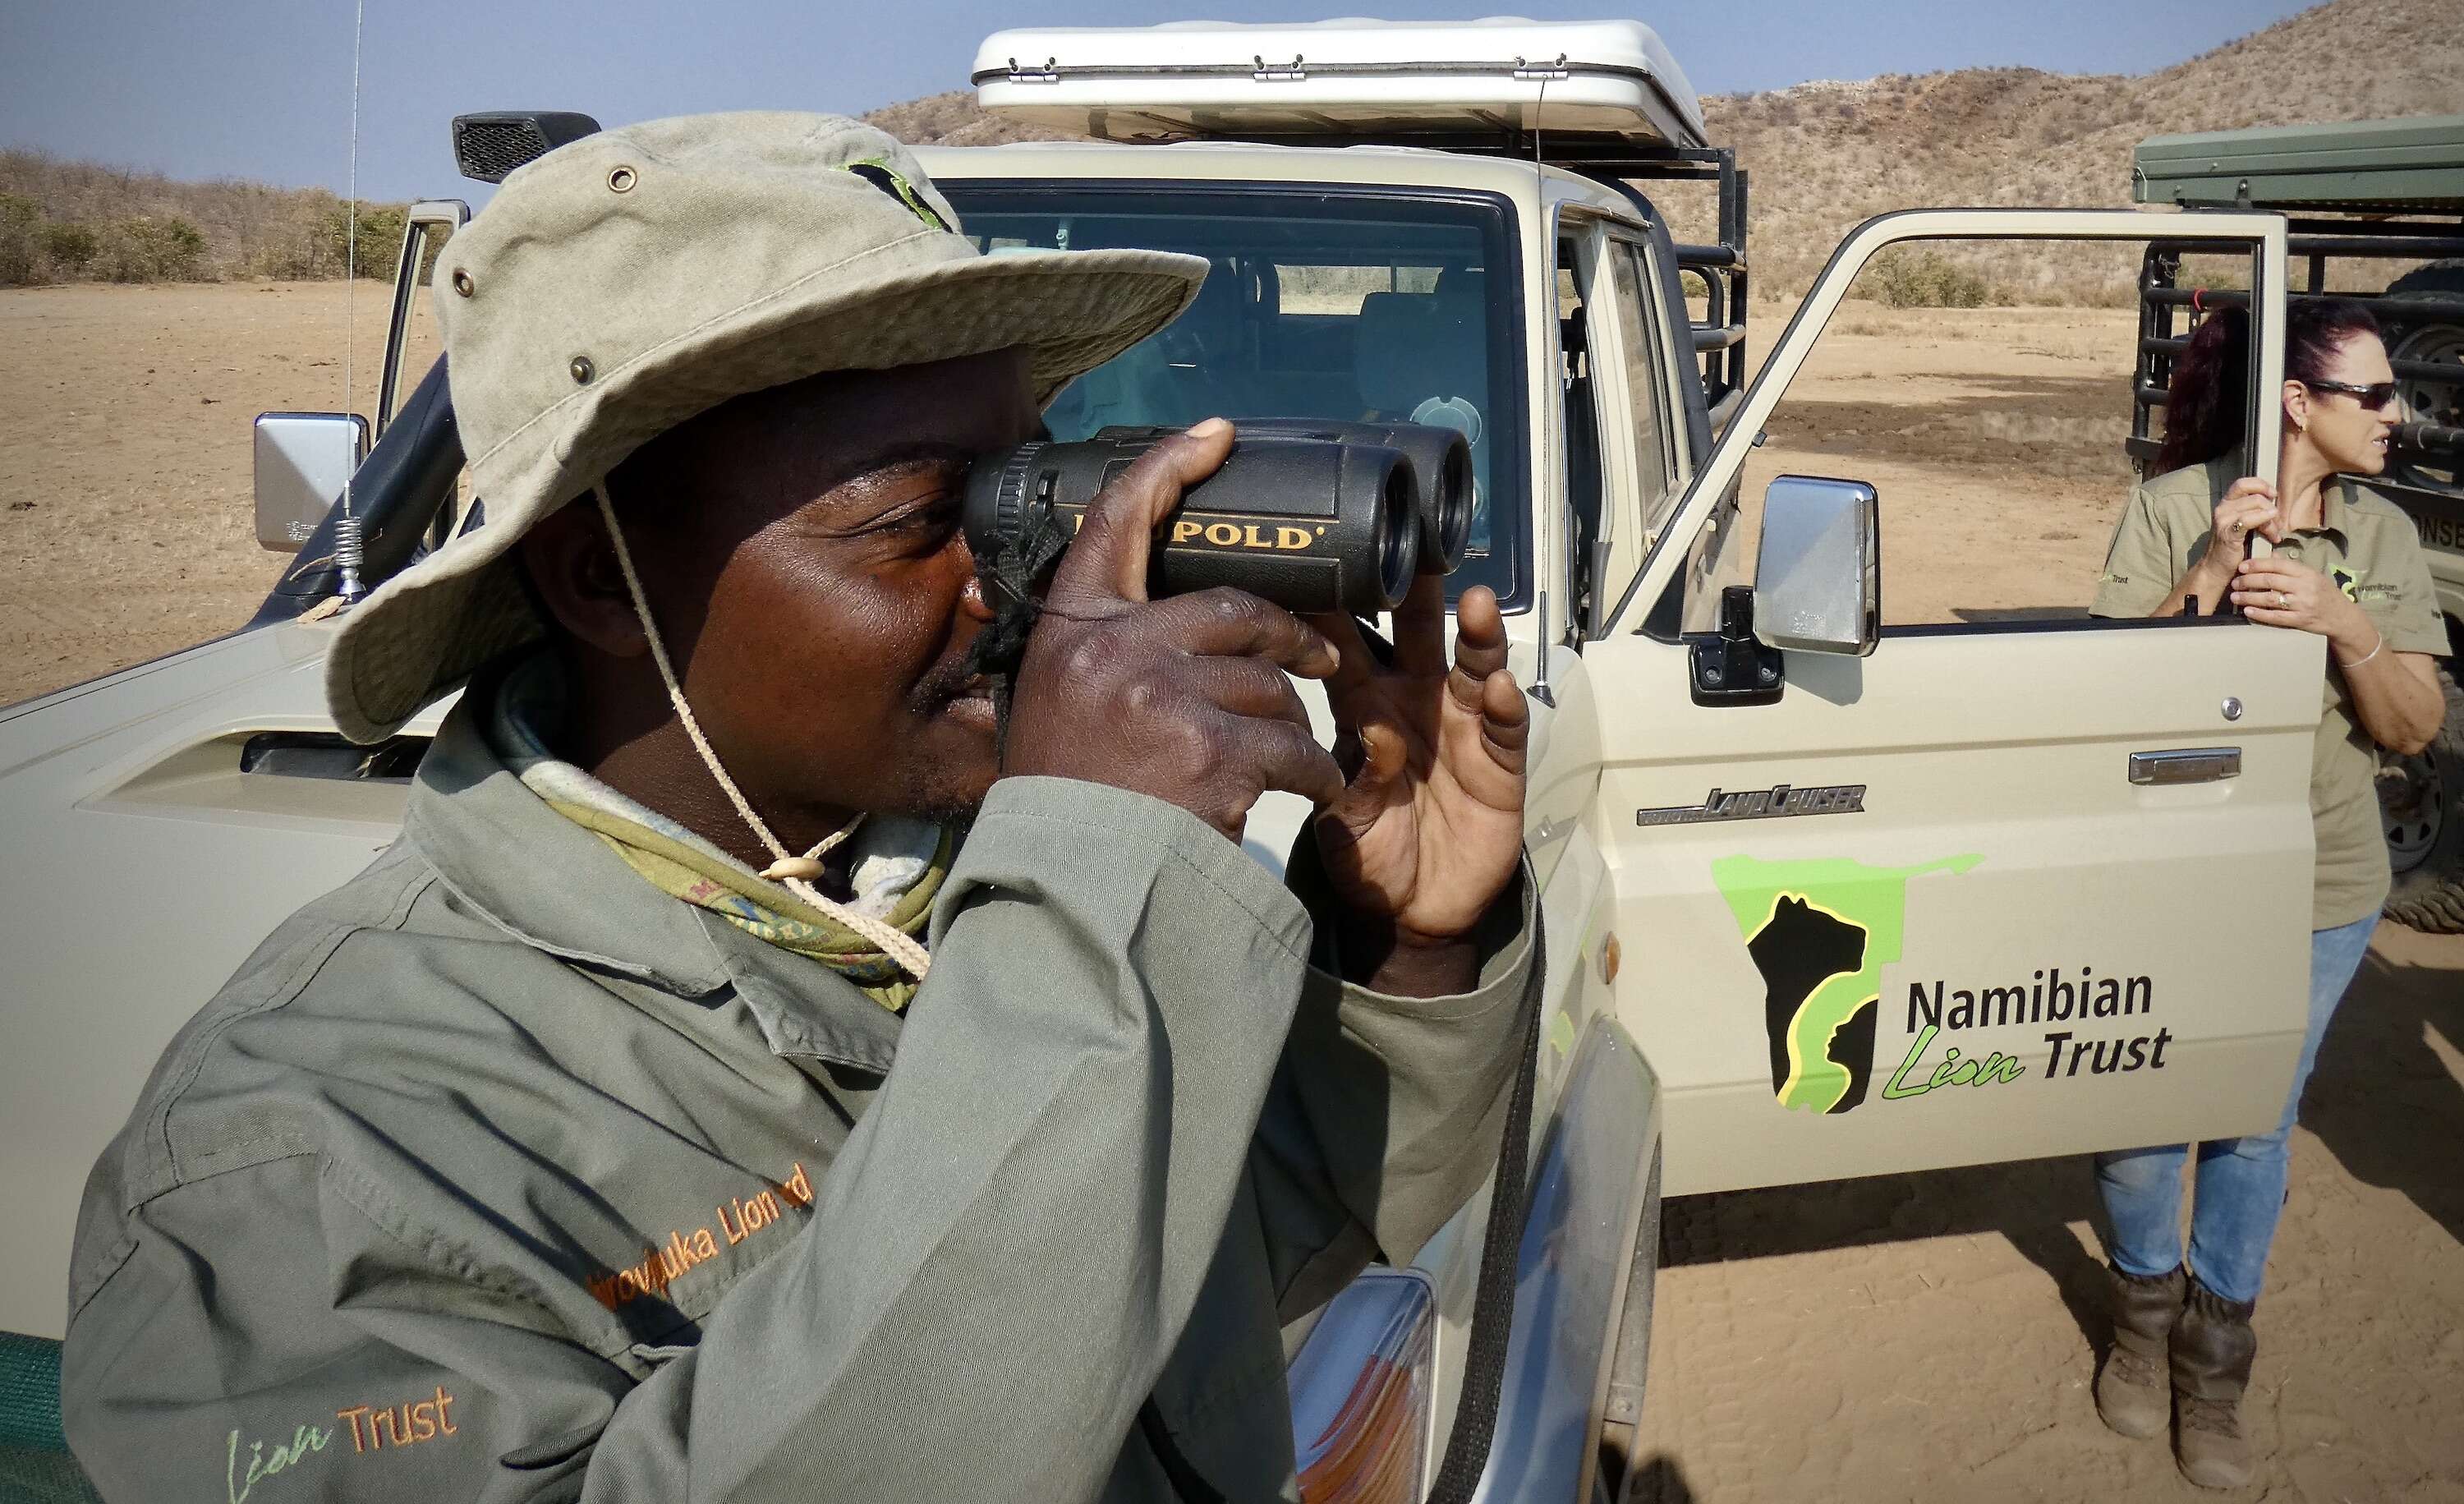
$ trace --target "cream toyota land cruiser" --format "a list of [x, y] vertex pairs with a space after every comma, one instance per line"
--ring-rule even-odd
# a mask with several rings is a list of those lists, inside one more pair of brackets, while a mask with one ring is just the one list
[[[983, 248], [1148, 246], [1204, 254], [1216, 271], [1184, 319], [1063, 393], [1049, 416], [1058, 436], [1220, 414], [1442, 422], [1469, 437], [1480, 504], [1462, 585], [1496, 588], [1536, 718], [1528, 841], [1544, 888], [1550, 967], [1513, 1332], [1485, 1497], [1619, 1497], [1646, 1360], [1660, 1197], [2258, 1132], [2282, 1104], [2303, 1022], [2311, 860], [2307, 789], [2321, 639], [2212, 616], [2121, 622], [2084, 616], [2102, 539], [2017, 515], [1995, 487], [1897, 491], [1910, 432], [1828, 399], [1793, 428], [1782, 403], [1809, 371], [1857, 386], [1851, 285], [1947, 251], [2016, 271], [2173, 248], [2242, 269], [2260, 333], [2256, 390], [2279, 369], [2285, 222], [2273, 214], [1925, 209], [1871, 219], [1840, 245], [1748, 383], [1746, 182], [1659, 39], [1639, 23], [1341, 23], [1000, 33], [983, 44], [974, 80], [987, 108], [1096, 140], [926, 152], [927, 166]], [[0, 1070], [0, 1326], [17, 1361], [39, 1368], [62, 1330], [67, 1246], [83, 1179], [166, 1040], [286, 913], [353, 874], [391, 840], [435, 712], [373, 750], [340, 741], [319, 693], [339, 579], [335, 498], [354, 466], [358, 572], [372, 586], [451, 528], [483, 525], [486, 498], [456, 498], [459, 453], [441, 363], [392, 410], [421, 253], [468, 214], [443, 200], [413, 211], [374, 449], [345, 415], [270, 414], [257, 425], [260, 534], [297, 557], [257, 617], [231, 635], [0, 713], [0, 925], [7, 960]], [[1485, 1205], [1474, 1204], [1410, 1271], [1372, 1271], [1299, 1347], [1294, 1419], [1310, 1498], [1416, 1498], [1454, 1416]], [[465, 170], [490, 181], [591, 122], [539, 114], [457, 121]], [[2063, 601], [1935, 607], [1991, 580], [1926, 552], [1946, 526], [2003, 539], [1994, 566], [2035, 570]], [[1651, 196], [1716, 193], [1718, 235], [1680, 244]], [[1250, 842], [1269, 861], [1304, 815], [1292, 802], [1260, 809]], [[1922, 382], [1957, 343], [1910, 335], [1893, 382]], [[2251, 402], [2250, 471], [2267, 475], [2277, 452], [2274, 404]], [[1975, 444], [2054, 421], [2023, 391]]]

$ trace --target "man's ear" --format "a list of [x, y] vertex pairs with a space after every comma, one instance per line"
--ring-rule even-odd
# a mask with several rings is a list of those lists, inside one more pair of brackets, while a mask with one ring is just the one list
[[539, 520], [520, 542], [521, 561], [543, 606], [573, 641], [614, 658], [633, 658], [647, 653], [647, 642], [596, 504], [587, 495]]

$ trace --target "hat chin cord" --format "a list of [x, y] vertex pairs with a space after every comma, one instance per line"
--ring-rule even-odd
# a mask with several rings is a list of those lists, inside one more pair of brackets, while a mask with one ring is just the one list
[[618, 520], [603, 486], [593, 486], [592, 494], [606, 530], [634, 611], [671, 706], [703, 763], [752, 832], [776, 859], [759, 874], [763, 878], [781, 882], [790, 892], [871, 942], [919, 983], [926, 978], [930, 963], [928, 952], [912, 937], [874, 916], [864, 915], [820, 893], [811, 880], [823, 873], [820, 857], [848, 838], [866, 818], [862, 811], [800, 856], [790, 853], [754, 808], [722, 764], [692, 711], [664, 645]]

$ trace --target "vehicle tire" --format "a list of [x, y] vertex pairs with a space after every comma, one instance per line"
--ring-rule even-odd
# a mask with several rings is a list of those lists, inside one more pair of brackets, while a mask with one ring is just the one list
[[2445, 700], [2445, 721], [2438, 736], [2423, 754], [2385, 761], [2377, 784], [2393, 876], [2385, 915], [2414, 929], [2432, 934], [2464, 934], [2464, 693], [2452, 670], [2464, 667], [2464, 661], [2451, 660], [2451, 667], [2438, 675]]
[[[2396, 278], [2371, 305], [2380, 320], [2389, 356], [2399, 360], [2450, 363], [2458, 365], [2457, 378], [2448, 381], [2414, 379], [2399, 381], [2399, 393], [2409, 417], [2452, 427], [2464, 426], [2464, 321], [2446, 317], [2407, 319], [2402, 305], [2409, 299], [2464, 298], [2464, 259], [2451, 259], [2424, 265]], [[2447, 455], [2429, 460], [2415, 456], [2403, 462], [2396, 478], [2417, 485], [2451, 491], [2464, 481], [2457, 464]]]

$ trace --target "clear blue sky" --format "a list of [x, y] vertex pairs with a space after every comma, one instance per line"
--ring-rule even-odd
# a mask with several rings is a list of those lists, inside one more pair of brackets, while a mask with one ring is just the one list
[[[1193, 14], [1229, 20], [1286, 21], [1358, 12], [1352, 0], [1307, 6], [1265, 0], [1216, 0], [1192, 11], [1161, 11], [1125, 0], [369, 0], [364, 33], [359, 187], [365, 197], [473, 196], [452, 168], [446, 122], [458, 111], [527, 108], [583, 110], [610, 125], [662, 115], [731, 108], [803, 108], [852, 113], [964, 84], [976, 45], [985, 33], [1013, 25], [1132, 25]], [[227, 176], [343, 188], [348, 160], [351, 0], [0, 0], [0, 142], [194, 178]], [[2299, 0], [1685, 0], [1645, 11], [1702, 94], [1978, 65], [2023, 65], [2067, 72], [2145, 72], [2169, 65], [2306, 8]], [[1517, 9], [1514, 0], [1426, 1], [1386, 14], [1441, 20]], [[1529, 1], [1518, 11], [1547, 19], [1617, 14], [1598, 3]]]

